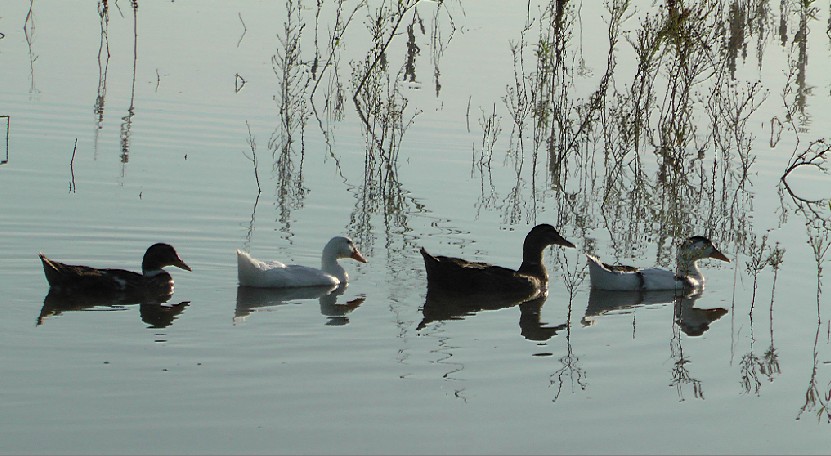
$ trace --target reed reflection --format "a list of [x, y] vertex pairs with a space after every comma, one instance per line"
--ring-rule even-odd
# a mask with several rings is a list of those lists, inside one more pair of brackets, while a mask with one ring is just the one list
[[100, 133], [104, 125], [104, 118], [106, 99], [108, 66], [110, 57], [109, 42], [109, 8], [107, 0], [102, 0], [98, 2], [98, 9], [100, 29], [99, 49], [97, 54], [98, 74], [98, 82], [96, 99], [94, 105], [94, 112], [96, 120], [96, 124], [94, 140], [94, 146], [95, 156], [97, 156]]
[[30, 86], [29, 91], [30, 95], [35, 95], [40, 91], [36, 88], [35, 75], [35, 62], [38, 58], [33, 49], [33, 45], [36, 29], [34, 16], [34, 0], [30, 0], [29, 8], [23, 25], [24, 35], [28, 48], [30, 79]]
[[[575, 387], [585, 391], [588, 385], [587, 378], [587, 373], [581, 364], [580, 357], [576, 354], [572, 341], [572, 325], [569, 323], [566, 327], [565, 339], [566, 341], [566, 353], [557, 359], [561, 366], [549, 376], [549, 386], [556, 390], [551, 402], [556, 402], [561, 395], [565, 386], [569, 383], [573, 394]], [[568, 305], [568, 313], [566, 321], [571, 322], [573, 311], [573, 299], [574, 295], [570, 294]], [[569, 283], [568, 279], [565, 283]]]
[[[634, 13], [636, 6], [626, 1], [608, 2], [607, 38], [609, 47], [602, 73], [597, 77], [587, 68], [580, 45], [572, 40], [580, 20], [578, 7], [570, 2], [551, 1], [534, 14], [530, 11], [519, 41], [512, 46], [515, 78], [503, 98], [512, 122], [507, 158], [514, 164], [516, 185], [501, 196], [491, 177], [492, 153], [500, 132], [498, 110], [482, 109], [482, 153], [474, 155], [473, 165], [482, 178], [481, 208], [503, 210], [503, 219], [509, 223], [546, 206], [547, 188], [554, 188], [556, 212], [578, 214], [573, 222], [584, 235], [587, 244], [593, 243], [592, 232], [600, 228], [612, 238], [609, 243], [618, 258], [634, 258], [646, 251], [646, 242], [657, 243], [659, 265], [670, 264], [673, 243], [691, 230], [724, 233], [723, 244], [741, 252], [752, 227], [749, 216], [753, 196], [746, 187], [749, 171], [755, 160], [746, 123], [761, 104], [764, 92], [760, 83], [736, 84], [728, 74], [727, 56], [713, 43], [723, 43], [721, 21], [727, 7], [723, 2], [701, 2], [691, 5], [671, 1], [655, 15], [644, 15], [637, 33], [625, 35], [621, 24]], [[617, 66], [615, 55], [628, 43], [637, 56], [638, 65], [630, 81], [614, 84]], [[538, 178], [539, 163], [548, 161], [547, 179]], [[594, 87], [584, 99], [577, 96], [585, 85]]]
[[128, 109], [126, 115], [122, 117], [122, 121], [119, 135], [120, 139], [121, 153], [120, 157], [122, 165], [122, 179], [124, 176], [125, 166], [129, 161], [131, 132], [133, 119], [135, 115], [135, 90], [137, 66], [137, 44], [138, 40], [137, 17], [138, 4], [137, 0], [130, 1], [133, 15], [133, 39], [132, 72], [130, 92], [130, 100]]
[[0, 115], [0, 119], [5, 119], [6, 123], [5, 134], [5, 151], [4, 156], [0, 156], [0, 166], [5, 165], [9, 163], [9, 148], [10, 126], [10, 115]]
[[[305, 128], [309, 115], [306, 93], [310, 80], [301, 56], [300, 44], [305, 23], [302, 16], [302, 6], [300, 1], [286, 0], [287, 15], [283, 25], [282, 34], [278, 36], [279, 45], [272, 59], [273, 70], [278, 80], [278, 92], [275, 98], [277, 102], [280, 122], [269, 141], [268, 146], [274, 160], [273, 169], [277, 182], [276, 192], [277, 220], [282, 226], [281, 230], [288, 236], [292, 235], [290, 228], [293, 210], [303, 207], [308, 188], [304, 185], [303, 166], [305, 155]], [[297, 143], [301, 147], [296, 150]]]
[[234, 324], [241, 324], [253, 313], [259, 311], [266, 311], [287, 304], [294, 304], [298, 301], [317, 299], [320, 305], [320, 314], [327, 318], [326, 326], [342, 326], [349, 323], [349, 314], [356, 309], [365, 301], [366, 297], [362, 295], [345, 302], [338, 302], [338, 298], [344, 295], [347, 286], [343, 284], [339, 286], [279, 288], [260, 288], [240, 286], [237, 289], [237, 301], [233, 320]]
[[805, 395], [805, 403], [796, 416], [799, 420], [806, 411], [815, 411], [818, 420], [824, 419], [831, 424], [831, 380], [822, 382], [820, 378], [819, 339], [823, 326], [831, 327], [831, 321], [823, 322], [821, 311], [822, 293], [822, 276], [823, 266], [831, 253], [831, 232], [826, 225], [831, 222], [827, 219], [821, 221], [809, 219], [806, 225], [808, 233], [809, 242], [816, 264], [817, 271], [816, 278], [816, 330], [812, 350], [812, 366]]

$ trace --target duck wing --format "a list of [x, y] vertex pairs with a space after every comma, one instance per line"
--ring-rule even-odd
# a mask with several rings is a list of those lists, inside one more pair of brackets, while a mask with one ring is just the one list
[[682, 290], [689, 285], [689, 279], [678, 277], [673, 271], [657, 268], [640, 269], [635, 267], [623, 265], [612, 265], [602, 262], [597, 258], [587, 254], [591, 284], [592, 288], [603, 290], [622, 291], [653, 290]]
[[539, 291], [543, 286], [539, 279], [523, 274], [511, 269], [480, 262], [473, 262], [458, 258], [443, 256], [433, 256], [422, 247], [421, 252], [424, 259], [429, 287], [435, 287], [462, 292], [491, 293], [524, 293], [531, 294]]
[[118, 269], [102, 269], [79, 265], [70, 265], [51, 260], [44, 255], [39, 254], [49, 286], [57, 291], [72, 292], [106, 293], [121, 292], [128, 292], [140, 287], [144, 282], [144, 277], [139, 273]]
[[682, 290], [686, 287], [690, 287], [692, 283], [689, 278], [677, 276], [674, 272], [668, 270], [656, 268], [648, 268], [641, 271], [645, 290]]
[[337, 286], [340, 282], [337, 278], [318, 269], [299, 265], [289, 265], [276, 261], [265, 262], [254, 258], [244, 252], [237, 250], [238, 264], [238, 278], [240, 286], [268, 288], [331, 286]]
[[643, 290], [643, 279], [638, 268], [621, 265], [612, 265], [602, 262], [597, 258], [591, 255], [586, 254], [587, 261], [589, 266], [590, 280], [592, 288], [604, 290]]

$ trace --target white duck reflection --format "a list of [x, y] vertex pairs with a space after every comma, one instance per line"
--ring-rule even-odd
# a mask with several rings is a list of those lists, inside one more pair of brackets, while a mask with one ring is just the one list
[[558, 331], [565, 330], [566, 324], [550, 326], [540, 320], [541, 309], [547, 298], [547, 293], [529, 300], [525, 294], [502, 294], [484, 293], [466, 294], [450, 292], [436, 288], [429, 287], [422, 310], [424, 319], [416, 326], [419, 331], [432, 322], [451, 320], [461, 320], [474, 315], [481, 311], [496, 310], [517, 306], [520, 310], [520, 317], [519, 324], [522, 336], [529, 340], [540, 341], [545, 341], [556, 335]]
[[685, 294], [681, 294], [671, 290], [647, 291], [610, 291], [592, 288], [590, 292], [588, 305], [584, 316], [581, 321], [584, 326], [590, 326], [596, 324], [601, 316], [611, 313], [623, 313], [639, 307], [651, 305], [672, 303], [674, 307], [675, 322], [684, 333], [690, 336], [701, 336], [708, 330], [711, 324], [726, 314], [728, 310], [724, 308], [695, 308], [695, 303], [702, 295], [701, 291]]
[[236, 324], [244, 322], [248, 316], [260, 309], [279, 306], [301, 300], [318, 299], [322, 316], [328, 317], [327, 324], [336, 326], [348, 324], [349, 320], [348, 315], [365, 301], [365, 296], [360, 296], [344, 303], [337, 303], [338, 297], [344, 295], [347, 285], [343, 283], [337, 286], [296, 287], [286, 288], [260, 288], [240, 286], [237, 289], [237, 302], [233, 322]]

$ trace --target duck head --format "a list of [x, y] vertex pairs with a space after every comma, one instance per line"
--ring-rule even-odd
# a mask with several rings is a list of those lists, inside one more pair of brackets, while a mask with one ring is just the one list
[[547, 272], [542, 259], [544, 249], [550, 245], [556, 245], [573, 248], [576, 247], [572, 243], [563, 238], [553, 226], [548, 224], [541, 224], [534, 227], [526, 236], [523, 246], [523, 260], [518, 270], [518, 272], [535, 277], [540, 280], [543, 285], [547, 284], [548, 277]]
[[678, 252], [679, 260], [684, 260], [688, 262], [693, 262], [702, 259], [711, 258], [727, 262], [731, 262], [725, 255], [716, 248], [711, 240], [703, 236], [692, 236], [684, 241], [680, 246]]
[[163, 243], [157, 243], [148, 248], [143, 258], [142, 265], [142, 271], [144, 275], [150, 277], [160, 273], [167, 266], [174, 266], [189, 271], [192, 269], [183, 261], [179, 257], [176, 251], [171, 245]]
[[367, 263], [367, 261], [350, 238], [343, 236], [335, 236], [327, 243], [323, 250], [323, 258], [343, 259], [350, 258], [362, 263]]
[[539, 248], [542, 249], [550, 245], [557, 245], [571, 248], [575, 248], [575, 245], [563, 238], [555, 228], [549, 224], [539, 224], [533, 228], [528, 234], [525, 239], [524, 247], [526, 250]]

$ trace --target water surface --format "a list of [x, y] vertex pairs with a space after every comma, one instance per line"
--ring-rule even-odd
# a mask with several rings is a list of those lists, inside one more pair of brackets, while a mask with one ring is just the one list
[[[109, 453], [256, 453], [826, 453], [829, 446], [829, 302], [823, 290], [829, 251], [831, 181], [827, 175], [828, 9], [809, 2], [704, 2], [676, 7], [584, 2], [532, 2], [510, 7], [501, 2], [356, 2], [140, 3], [120, 1], [79, 6], [72, 2], [8, 4], [0, 18], [0, 135], [0, 252], [0, 282], [4, 295], [0, 453]], [[419, 249], [516, 268], [524, 235], [537, 223], [551, 223], [579, 248], [545, 251], [552, 285], [545, 302], [488, 310], [443, 308], [432, 314]], [[71, 306], [50, 300], [37, 252], [60, 261], [138, 270], [144, 249], [159, 240], [173, 244], [194, 272], [175, 270], [174, 308], [97, 302]], [[676, 243], [693, 234], [709, 235], [732, 262], [702, 261], [708, 285], [702, 294], [682, 299], [660, 293], [599, 293], [590, 289], [583, 251], [613, 262], [673, 268]], [[326, 241], [336, 233], [352, 236], [370, 263], [345, 262], [352, 281], [341, 295], [297, 295], [237, 288], [235, 249], [248, 250], [256, 257], [315, 266]]]

